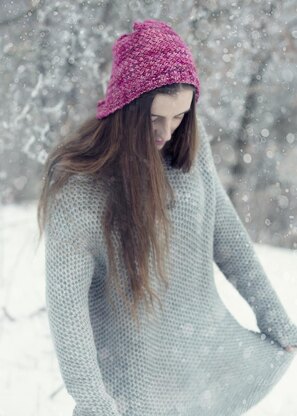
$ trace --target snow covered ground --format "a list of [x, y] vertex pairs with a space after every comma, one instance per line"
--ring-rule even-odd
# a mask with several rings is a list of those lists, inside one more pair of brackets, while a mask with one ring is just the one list
[[[64, 388], [50, 336], [45, 307], [44, 249], [43, 241], [37, 249], [37, 237], [36, 204], [19, 206], [13, 205], [1, 208], [0, 217], [0, 336], [0, 416], [71, 416], [75, 404]], [[297, 252], [265, 246], [255, 245], [255, 249], [272, 283], [292, 320], [297, 323]], [[247, 413], [248, 416], [297, 416], [297, 407], [296, 381], [297, 377], [297, 357], [286, 374], [265, 399]], [[255, 318], [249, 306], [226, 280], [215, 264], [215, 275], [219, 291], [226, 305], [239, 322], [250, 329], [257, 330]]]

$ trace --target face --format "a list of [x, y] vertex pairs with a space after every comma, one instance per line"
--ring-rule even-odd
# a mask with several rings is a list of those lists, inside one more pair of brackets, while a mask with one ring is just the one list
[[193, 95], [193, 91], [189, 89], [179, 90], [175, 95], [161, 94], [157, 94], [154, 99], [151, 106], [151, 116], [152, 128], [157, 148], [162, 149], [166, 143], [166, 142], [170, 140], [173, 133], [182, 121], [186, 112], [190, 110]]

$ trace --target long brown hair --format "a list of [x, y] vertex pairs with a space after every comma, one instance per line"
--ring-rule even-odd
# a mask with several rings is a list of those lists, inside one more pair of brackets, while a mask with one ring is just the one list
[[[184, 173], [190, 170], [199, 145], [194, 94], [189, 112], [185, 114], [183, 120], [174, 132], [170, 141], [159, 151], [155, 143], [152, 130], [150, 111], [155, 94], [172, 94], [184, 88], [195, 89], [192, 85], [179, 83], [163, 86], [143, 94], [139, 98], [108, 116], [99, 120], [94, 117], [89, 118], [78, 128], [76, 132], [57, 145], [48, 156], [44, 169], [42, 187], [37, 209], [37, 217], [39, 229], [39, 242], [45, 227], [49, 198], [57, 193], [72, 174], [88, 174], [99, 180], [109, 184], [102, 226], [107, 247], [109, 268], [110, 273], [107, 280], [114, 279], [117, 290], [121, 287], [114, 262], [114, 249], [111, 239], [112, 230], [118, 229], [123, 257], [132, 294], [132, 315], [135, 320], [138, 303], [144, 298], [146, 308], [153, 306], [153, 296], [157, 299], [162, 309], [160, 299], [149, 283], [149, 255], [150, 249], [161, 280], [168, 289], [168, 280], [161, 260], [168, 252], [169, 227], [174, 225], [170, 223], [166, 213], [170, 203], [174, 202], [174, 193], [166, 177], [163, 164], [165, 156], [170, 156], [172, 168], [181, 169]], [[54, 175], [56, 169], [60, 174]], [[149, 306], [147, 294], [150, 300]], [[126, 306], [127, 301], [124, 294]]]

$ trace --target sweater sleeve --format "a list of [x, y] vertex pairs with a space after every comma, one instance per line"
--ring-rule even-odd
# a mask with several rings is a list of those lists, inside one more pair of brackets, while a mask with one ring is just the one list
[[256, 317], [257, 324], [261, 332], [283, 347], [297, 345], [297, 327], [290, 319], [281, 303], [266, 274], [253, 248], [253, 244], [230, 199], [223, 187], [216, 170], [212, 155], [211, 148], [204, 127], [200, 121], [201, 140], [209, 161], [209, 167], [213, 172], [216, 204], [215, 209], [214, 242], [213, 241], [214, 260], [227, 279], [238, 291], [251, 307]]
[[92, 219], [96, 211], [92, 205], [85, 185], [74, 185], [73, 180], [71, 185], [64, 186], [63, 191], [56, 197], [51, 205], [49, 218], [46, 225], [45, 234], [46, 290], [46, 304], [50, 330], [62, 377], [67, 391], [73, 398], [76, 404], [72, 415], [79, 416], [120, 416], [114, 400], [107, 392], [105, 388], [98, 363], [96, 349], [89, 315], [88, 300], [88, 293], [91, 283], [95, 267], [96, 258], [94, 254], [94, 229]]

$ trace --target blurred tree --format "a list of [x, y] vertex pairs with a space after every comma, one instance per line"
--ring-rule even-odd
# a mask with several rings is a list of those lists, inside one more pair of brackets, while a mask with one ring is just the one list
[[0, 110], [2, 129], [0, 141], [0, 185], [2, 203], [16, 202], [35, 198], [40, 187], [41, 169], [50, 148], [79, 124], [90, 114], [95, 113], [97, 99], [104, 96], [111, 69], [111, 47], [115, 39], [123, 33], [131, 30], [133, 21], [154, 18], [168, 21], [190, 46], [196, 61], [201, 81], [201, 94], [198, 110], [212, 139], [213, 152], [218, 171], [231, 198], [254, 240], [297, 249], [296, 191], [297, 183], [294, 153], [296, 146], [296, 69], [297, 25], [295, 0], [286, 0], [282, 2], [257, 0], [185, 0], [181, 2], [146, 0], [132, 0], [123, 3], [118, 0], [83, 0], [23, 1], [13, 2], [5, 0], [0, 12], [0, 84], [2, 100]]

